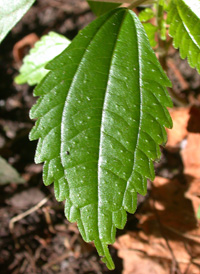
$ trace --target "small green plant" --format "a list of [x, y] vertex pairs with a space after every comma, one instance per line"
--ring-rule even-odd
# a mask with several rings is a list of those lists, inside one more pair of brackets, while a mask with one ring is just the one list
[[[36, 123], [30, 134], [30, 140], [39, 139], [35, 159], [36, 163], [44, 162], [43, 177], [45, 185], [49, 185], [54, 181], [55, 195], [58, 201], [66, 200], [65, 205], [65, 214], [69, 221], [77, 223], [83, 239], [88, 242], [93, 241], [99, 254], [109, 269], [113, 269], [114, 265], [107, 246], [115, 241], [116, 228], [122, 229], [126, 222], [126, 212], [134, 213], [137, 205], [137, 192], [145, 196], [147, 185], [147, 178], [154, 180], [154, 172], [153, 161], [160, 159], [160, 150], [159, 145], [164, 145], [167, 139], [165, 127], [171, 128], [173, 123], [166, 107], [172, 107], [172, 103], [166, 88], [172, 86], [164, 72], [152, 48], [157, 50], [159, 57], [166, 55], [169, 45], [167, 38], [168, 24], [170, 35], [173, 39], [174, 48], [179, 48], [181, 57], [188, 58], [189, 64], [200, 72], [200, 0], [147, 1], [143, 0], [130, 1], [104, 0], [100, 2], [89, 0], [90, 6], [99, 17], [90, 24], [77, 35], [71, 43], [66, 38], [54, 33], [44, 36], [26, 58], [15, 81], [20, 84], [26, 82], [32, 85], [38, 83], [33, 95], [40, 97], [31, 110], [30, 115], [32, 119], [37, 119]], [[1, 40], [14, 24], [5, 24], [7, 9], [0, 0], [0, 8], [3, 8], [3, 16], [0, 21]], [[140, 13], [138, 18], [132, 9], [140, 4], [152, 4]], [[25, 11], [23, 1], [18, 0], [18, 7], [21, 17]], [[125, 2], [131, 4], [126, 8], [121, 8], [119, 2]], [[8, 8], [17, 10], [14, 1], [9, 1], [13, 4]], [[149, 21], [153, 18], [157, 19], [154, 25]], [[26, 10], [34, 1], [25, 1], [29, 4]], [[167, 22], [164, 16], [168, 13]], [[4, 23], [6, 28], [1, 30]]]

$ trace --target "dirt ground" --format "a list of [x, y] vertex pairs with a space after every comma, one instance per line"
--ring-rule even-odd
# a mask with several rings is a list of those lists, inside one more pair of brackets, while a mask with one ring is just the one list
[[[35, 273], [50, 274], [54, 273], [81, 274], [91, 273], [156, 274], [200, 274], [200, 223], [197, 217], [200, 203], [200, 77], [197, 72], [189, 67], [186, 60], [181, 60], [177, 51], [171, 48], [167, 60], [168, 74], [173, 84], [172, 96], [174, 103], [174, 108], [170, 110], [174, 123], [174, 130], [168, 130], [168, 143], [163, 149], [160, 163], [155, 163], [156, 175], [155, 181], [148, 184], [148, 193], [145, 197], [139, 196], [138, 209], [134, 215], [128, 215], [128, 221], [124, 229], [117, 232], [117, 238], [115, 244], [109, 248], [117, 268], [113, 271], [108, 271], [106, 267], [101, 261], [93, 245], [85, 243], [82, 239], [75, 224], [70, 224], [64, 216], [64, 204], [56, 202], [53, 192], [53, 186], [45, 187], [42, 181], [42, 165], [34, 165], [34, 153], [37, 142], [29, 142], [28, 134], [34, 122], [29, 119], [29, 110], [36, 100], [32, 95], [33, 88], [26, 85], [16, 85], [13, 80], [17, 74], [23, 57], [40, 37], [52, 30], [62, 34], [71, 39], [85, 26], [95, 18], [85, 0], [38, 0], [30, 10], [9, 34], [0, 46], [0, 155], [17, 170], [25, 182], [18, 184], [11, 180], [8, 184], [0, 184], [0, 273]], [[30, 210], [25, 217], [23, 213]]]

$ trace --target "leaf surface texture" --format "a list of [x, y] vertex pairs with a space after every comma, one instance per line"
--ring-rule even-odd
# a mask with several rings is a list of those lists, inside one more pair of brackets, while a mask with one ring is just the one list
[[30, 135], [31, 140], [39, 138], [35, 159], [36, 163], [45, 162], [44, 167], [43, 178], [46, 186], [54, 182], [56, 198], [60, 201], [66, 199], [65, 210], [66, 217], [72, 222], [77, 222], [80, 231], [84, 240], [88, 242], [93, 241], [102, 259], [111, 270], [114, 266], [107, 245], [115, 241], [116, 228], [122, 229], [126, 222], [126, 212], [135, 213], [137, 203], [137, 193], [144, 195], [146, 192], [147, 178], [154, 179], [153, 160], [160, 157], [159, 144], [166, 143], [166, 136], [165, 127], [172, 127], [172, 122], [166, 107], [173, 105], [165, 87], [171, 84], [162, 69], [150, 45], [146, 34], [137, 16], [131, 11], [123, 8], [119, 8], [100, 17], [79, 33], [66, 50], [47, 65], [50, 72], [35, 90], [35, 96], [41, 96], [31, 111], [31, 118], [38, 118], [37, 122]]
[[185, 59], [187, 56], [189, 65], [193, 68], [196, 68], [200, 74], [200, 36], [199, 32], [200, 28], [200, 0], [172, 0], [169, 7], [168, 19], [168, 23], [170, 23], [170, 29], [169, 33], [173, 38], [173, 44], [175, 48], [179, 48], [181, 58]]
[[20, 69], [20, 74], [15, 78], [15, 82], [18, 84], [23, 84], [27, 82], [30, 85], [34, 85], [39, 83], [49, 71], [45, 69], [45, 65], [51, 60], [59, 54], [70, 44], [70, 40], [69, 40], [62, 35], [58, 34], [54, 32], [50, 32], [48, 35], [44, 35], [34, 46], [35, 47], [31, 49], [29, 54], [23, 59], [23, 64]]
[[7, 34], [13, 27], [29, 9], [35, 1], [36, 0], [7, 0], [9, 1], [0, 0], [0, 42], [2, 41]]
[[117, 7], [121, 5], [120, 3], [116, 3], [104, 2], [88, 1], [88, 3], [90, 6], [90, 7], [96, 16], [99, 16]]

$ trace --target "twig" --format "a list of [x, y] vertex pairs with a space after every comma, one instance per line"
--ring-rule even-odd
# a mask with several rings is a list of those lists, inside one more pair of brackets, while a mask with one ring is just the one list
[[70, 256], [70, 255], [69, 251], [66, 251], [66, 252], [61, 255], [62, 256], [59, 256], [53, 260], [51, 260], [51, 261], [47, 263], [42, 266], [42, 270], [43, 268], [44, 270], [49, 268], [54, 265], [59, 263]]
[[50, 209], [49, 211], [49, 207], [44, 207], [42, 210], [44, 213], [46, 221], [48, 225], [49, 231], [54, 234], [56, 233], [56, 232], [53, 226], [50, 214], [49, 213]]
[[[181, 273], [179, 266], [179, 263], [177, 261], [173, 251], [171, 247], [165, 234], [163, 233], [162, 228], [162, 223], [160, 221], [159, 216], [156, 209], [155, 205], [155, 201], [153, 197], [153, 209], [155, 213], [158, 223], [158, 224], [160, 228], [161, 235], [162, 235], [165, 241], [171, 255], [172, 259], [172, 268], [175, 268], [175, 270], [178, 274], [182, 274]], [[171, 272], [174, 273], [174, 272], [175, 271]]]
[[32, 268], [33, 273], [36, 273], [36, 267], [35, 262], [33, 258], [32, 254], [31, 254], [28, 252], [24, 252], [24, 254], [27, 260], [30, 264]]
[[100, 2], [98, 1], [103, 2], [118, 3], [131, 3], [134, 1], [132, 0], [91, 0], [89, 1], [96, 2]]
[[145, 2], [147, 1], [145, 0], [136, 0], [132, 2], [128, 7], [128, 9], [133, 9]]
[[180, 236], [181, 237], [185, 238], [187, 240], [193, 241], [199, 244], [200, 244], [200, 238], [199, 236], [191, 235], [184, 233], [182, 233], [173, 228], [168, 226], [164, 226], [165, 228]]
[[189, 105], [189, 104], [186, 99], [182, 98], [177, 95], [173, 89], [174, 88], [167, 87], [169, 88], [167, 88], [173, 102], [176, 106], [181, 107], [185, 107]]
[[175, 76], [181, 85], [181, 86], [183, 90], [187, 90], [189, 89], [189, 85], [187, 81], [184, 78], [176, 66], [172, 58], [170, 58], [167, 60], [167, 64], [169, 68], [170, 67], [175, 75]]
[[12, 218], [9, 223], [9, 229], [11, 233], [13, 233], [14, 225], [14, 223], [19, 221], [20, 220], [36, 211], [41, 207], [49, 200], [52, 195], [50, 193], [50, 195], [41, 200], [40, 202], [33, 207], [26, 211]]
[[183, 274], [188, 274], [188, 273], [190, 266], [194, 263], [192, 262], [194, 257], [193, 256], [191, 253], [191, 251], [188, 247], [187, 243], [184, 242], [184, 246], [186, 250], [190, 256], [190, 261], [187, 266], [187, 267], [184, 272]]

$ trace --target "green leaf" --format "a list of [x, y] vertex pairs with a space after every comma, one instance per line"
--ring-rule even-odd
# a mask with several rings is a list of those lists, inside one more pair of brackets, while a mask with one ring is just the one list
[[10, 0], [5, 2], [4, 0], [0, 0], [0, 42], [2, 41], [7, 34], [13, 27], [29, 9], [35, 1], [36, 0]]
[[165, 87], [171, 84], [162, 69], [150, 45], [146, 34], [138, 18], [131, 10], [120, 8], [101, 16], [79, 33], [66, 50], [48, 64], [49, 73], [35, 89], [34, 95], [40, 97], [36, 104], [32, 108], [30, 115], [32, 119], [38, 119], [30, 134], [30, 140], [39, 139], [35, 159], [36, 163], [44, 162], [43, 178], [46, 186], [54, 182], [56, 198], [60, 201], [66, 199], [65, 212], [67, 218], [72, 222], [77, 222], [80, 231], [84, 240], [88, 242], [93, 241], [99, 253], [110, 270], [114, 267], [107, 245], [112, 244], [115, 240], [116, 228], [122, 229], [126, 222], [126, 212], [135, 213], [137, 203], [137, 192], [143, 195], [146, 193], [147, 178], [154, 179], [153, 160], [160, 157], [159, 144], [166, 143], [166, 136], [165, 127], [172, 127], [172, 122], [166, 106], [173, 106]]
[[148, 36], [150, 43], [152, 47], [155, 47], [157, 43], [156, 44], [155, 36], [158, 29], [158, 27], [148, 22], [149, 23], [145, 23], [154, 17], [155, 15], [153, 10], [149, 8], [147, 8], [145, 9], [139, 13], [139, 18], [140, 20], [143, 24], [143, 26]]
[[143, 26], [148, 36], [150, 44], [153, 47], [155, 47], [157, 43], [155, 39], [155, 36], [158, 29], [158, 27], [153, 25], [150, 23], [143, 23]]
[[200, 205], [199, 205], [197, 213], [197, 219], [200, 220]]
[[155, 15], [152, 9], [148, 8], [145, 9], [139, 13], [139, 18], [141, 22], [146, 22], [153, 18]]
[[166, 26], [166, 21], [164, 20], [162, 20], [161, 24], [160, 37], [162, 40], [166, 40], [167, 36], [165, 35], [167, 35]]
[[54, 32], [51, 32], [47, 35], [45, 35], [35, 44], [33, 49], [31, 49], [29, 54], [24, 58], [23, 63], [23, 64], [20, 69], [20, 74], [15, 78], [15, 82], [18, 84], [23, 84], [27, 82], [30, 85], [34, 85], [39, 83], [44, 77], [48, 72], [48, 70], [44, 68], [48, 62], [58, 55], [70, 44], [70, 40], [69, 40], [62, 35], [58, 34]]
[[89, 4], [92, 10], [96, 16], [99, 16], [111, 10], [116, 8], [122, 4], [118, 3], [114, 3], [104, 2], [88, 1]]
[[196, 68], [200, 74], [200, 37], [199, 33], [200, 25], [200, 0], [172, 0], [169, 8], [168, 19], [168, 23], [170, 23], [170, 28], [169, 33], [173, 38], [173, 44], [175, 48], [179, 48], [181, 58], [188, 58], [188, 62], [192, 68]]
[[21, 184], [25, 183], [25, 180], [21, 177], [20, 176], [16, 169], [11, 166], [6, 160], [1, 157], [0, 158], [0, 185], [3, 185], [12, 183]]

